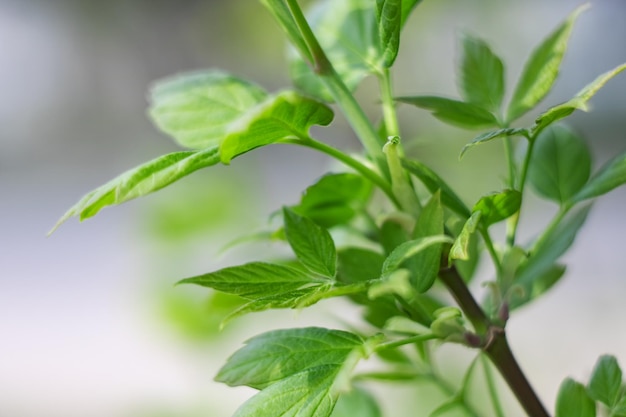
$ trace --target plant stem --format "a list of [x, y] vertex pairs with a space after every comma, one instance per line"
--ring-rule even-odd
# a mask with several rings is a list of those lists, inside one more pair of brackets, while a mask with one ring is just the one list
[[411, 184], [407, 173], [402, 166], [400, 158], [400, 140], [398, 136], [390, 136], [387, 144], [383, 147], [383, 151], [386, 155], [391, 179], [393, 193], [400, 202], [403, 210], [416, 218], [419, 214], [421, 210], [421, 205]]
[[494, 325], [478, 304], [454, 266], [441, 269], [439, 276], [479, 335], [486, 338], [486, 345], [482, 348], [499, 371], [526, 412], [529, 417], [550, 417], [520, 368], [513, 355], [506, 339], [504, 329]]
[[[526, 182], [528, 171], [530, 165], [530, 161], [534, 147], [536, 136], [533, 136], [529, 138], [528, 137], [529, 143], [524, 160], [521, 173], [519, 185], [519, 191], [522, 197], [522, 201], [523, 201]], [[514, 214], [511, 218], [509, 225], [509, 231], [507, 234], [507, 242], [509, 246], [514, 246], [516, 238], [517, 230], [519, 223], [520, 213], [521, 210]]]
[[313, 58], [313, 71], [320, 76], [320, 79], [328, 89], [340, 108], [363, 145], [368, 155], [375, 160], [381, 171], [385, 173], [386, 167], [382, 152], [380, 140], [373, 126], [352, 94], [335, 70], [313, 32], [300, 7], [297, 0], [285, 0], [288, 6], [296, 24], [301, 33], [306, 44], [310, 51]]
[[500, 277], [502, 273], [502, 263], [495, 249], [495, 247], [488, 231], [485, 227], [481, 227], [480, 230], [481, 235], [483, 238], [486, 247], [493, 261], [496, 271], [497, 276]]
[[394, 100], [393, 99], [393, 91], [392, 89], [390, 72], [388, 68], [384, 68], [379, 77], [381, 88], [381, 95], [383, 114], [386, 133], [390, 136], [400, 136], [400, 132], [398, 124]]
[[529, 417], [550, 417], [540, 400], [532, 388], [518, 364], [509, 346], [503, 329], [497, 332], [493, 332], [493, 337], [486, 347], [485, 352], [499, 371], [526, 412]]
[[402, 206], [394, 194], [390, 183], [372, 169], [341, 151], [328, 145], [310, 138], [305, 140], [299, 139], [288, 139], [282, 142], [283, 143], [299, 145], [314, 149], [326, 154], [342, 162], [353, 169], [358, 172], [377, 186], [383, 191], [395, 206], [398, 210]]

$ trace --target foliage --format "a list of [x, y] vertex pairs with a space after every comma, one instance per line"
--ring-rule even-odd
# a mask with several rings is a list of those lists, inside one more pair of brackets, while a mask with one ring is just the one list
[[[281, 241], [292, 250], [292, 258], [279, 262], [256, 260], [179, 280], [180, 284], [196, 284], [234, 297], [233, 309], [225, 320], [266, 309], [301, 309], [331, 297], [346, 297], [363, 308], [363, 327], [349, 331], [315, 327], [275, 330], [255, 336], [230, 357], [215, 379], [232, 386], [246, 385], [260, 391], [237, 410], [235, 417], [305, 417], [382, 416], [376, 398], [364, 388], [363, 380], [429, 380], [449, 395], [449, 399], [431, 412], [430, 416], [443, 416], [459, 408], [470, 415], [487, 415], [468, 399], [469, 382], [477, 364], [482, 362], [492, 410], [499, 417], [504, 415], [489, 369], [494, 364], [529, 416], [540, 417], [549, 415], [520, 371], [504, 333], [510, 312], [536, 300], [564, 276], [565, 267], [558, 262], [574, 241], [589, 212], [592, 200], [626, 183], [626, 153], [619, 155], [592, 174], [592, 159], [584, 139], [571, 129], [557, 123], [579, 109], [586, 110], [589, 99], [614, 76], [626, 69], [626, 63], [601, 75], [568, 101], [542, 111], [531, 126], [512, 126], [521, 116], [536, 109], [555, 83], [574, 23], [586, 6], [578, 8], [530, 54], [507, 105], [505, 99], [505, 65], [484, 39], [462, 34], [458, 74], [461, 99], [422, 95], [393, 97], [391, 71], [400, 50], [401, 30], [420, 0], [318, 0], [306, 16], [296, 0], [262, 0], [294, 48], [289, 60], [295, 87], [271, 94], [252, 82], [215, 70], [182, 75], [156, 83], [151, 92], [150, 116], [156, 125], [187, 150], [169, 154], [132, 169], [85, 196], [61, 218], [59, 224], [73, 216], [85, 219], [103, 209], [158, 190], [195, 171], [221, 163], [227, 165], [240, 155], [268, 145], [291, 144], [312, 148], [344, 163], [346, 171], [326, 174], [305, 190], [299, 202], [281, 209], [282, 226], [261, 236]], [[461, 154], [495, 140], [502, 141], [509, 174], [500, 190], [491, 190], [469, 206], [425, 161], [404, 155], [396, 107], [401, 102], [427, 110], [444, 123], [482, 131], [461, 150]], [[556, 402], [556, 417], [592, 417], [601, 408], [613, 417], [626, 416], [626, 394], [618, 361], [609, 355], [600, 357], [587, 386], [568, 378], [562, 383]], [[431, 350], [443, 343], [459, 343], [477, 352], [457, 392], [436, 374]], [[518, 243], [517, 232], [530, 185], [540, 196], [559, 205], [557, 215], [530, 243]], [[363, 144], [364, 156], [360, 159], [313, 138], [311, 127], [331, 125], [336, 111], [341, 112]], [[381, 126], [373, 126], [352, 93], [365, 76], [375, 76], [380, 84]], [[481, 252], [487, 252], [495, 273], [488, 296], [480, 305], [468, 288]], [[387, 368], [382, 373], [357, 374], [358, 362], [373, 356], [381, 357]], [[490, 226], [506, 221], [506, 240], [494, 244]], [[335, 235], [343, 228], [357, 238], [339, 247]], [[407, 354], [406, 345], [415, 346], [418, 356]], [[451, 294], [459, 306], [450, 305], [445, 293]], [[521, 161], [514, 159], [515, 148], [519, 148]]]

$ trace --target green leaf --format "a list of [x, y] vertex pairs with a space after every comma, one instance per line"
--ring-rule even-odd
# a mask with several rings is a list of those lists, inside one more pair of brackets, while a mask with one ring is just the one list
[[508, 189], [501, 192], [488, 195], [481, 198], [475, 205], [472, 211], [474, 212], [481, 211], [481, 222], [487, 227], [506, 219], [519, 211], [520, 207], [521, 207], [522, 197], [520, 192], [516, 190], [510, 190]]
[[309, 138], [308, 131], [312, 125], [327, 125], [333, 120], [333, 111], [324, 104], [290, 91], [285, 91], [269, 98], [263, 103], [254, 108], [230, 126], [229, 132], [220, 145], [220, 158], [223, 163], [229, 164], [231, 160], [237, 156], [256, 148], [289, 139], [298, 139], [305, 140]]
[[446, 123], [465, 128], [476, 129], [497, 126], [498, 122], [495, 116], [488, 111], [474, 104], [446, 98], [434, 96], [415, 96], [411, 97], [400, 97], [395, 100], [416, 106], [433, 112], [433, 116]]
[[261, 391], [243, 404], [232, 417], [330, 417], [339, 394], [333, 389], [333, 385], [340, 373], [340, 366], [332, 365], [326, 365], [310, 368], [282, 380]]
[[431, 169], [419, 161], [403, 159], [402, 164], [409, 172], [417, 177], [432, 194], [440, 190], [442, 203], [446, 207], [458, 214], [464, 219], [470, 217], [471, 213], [469, 209], [448, 184]]
[[615, 406], [612, 410], [613, 414], [611, 414], [615, 417], [626, 417], [626, 395], [623, 395]]
[[265, 296], [271, 296], [277, 293], [298, 289], [304, 285], [319, 282], [304, 272], [297, 269], [285, 266], [260, 262], [253, 262], [242, 265], [224, 268], [217, 271], [184, 279], [178, 284], [194, 284], [215, 289], [219, 291], [242, 296], [248, 298], [257, 298]]
[[[434, 241], [439, 239], [441, 243], [453, 243], [452, 239], [444, 235], [444, 215], [440, 192], [435, 192], [423, 209], [417, 220], [413, 234], [416, 239], [429, 238]], [[433, 284], [439, 272], [441, 262], [442, 244], [436, 244], [425, 249], [416, 254], [412, 257], [411, 283], [416, 290], [420, 293], [426, 292]], [[413, 250], [409, 249], [409, 253], [414, 251]]]
[[422, 0], [402, 0], [402, 12], [401, 23], [403, 27], [405, 25], [407, 20], [411, 13], [415, 8], [416, 6], [422, 2]]
[[449, 254], [449, 259], [468, 260], [470, 259], [470, 243], [472, 237], [476, 231], [480, 221], [482, 213], [481, 211], [475, 211], [465, 223], [460, 234], [458, 236], [451, 248]]
[[149, 114], [157, 127], [174, 138], [177, 143], [188, 148], [201, 149], [219, 144], [226, 134], [230, 124], [238, 119], [250, 109], [266, 98], [266, 92], [256, 85], [219, 71], [207, 71], [180, 75], [157, 82], [151, 90], [150, 95], [151, 104]]
[[509, 105], [507, 120], [509, 122], [515, 120], [537, 105], [549, 92], [558, 75], [561, 62], [565, 52], [573, 26], [577, 18], [590, 5], [586, 4], [579, 7], [553, 32], [533, 51], [523, 70]]
[[[584, 223], [590, 209], [590, 205], [582, 208], [566, 218], [554, 228], [549, 229], [539, 240], [531, 251], [530, 255], [527, 260], [521, 263], [516, 273], [514, 284], [521, 286], [524, 292], [524, 297], [528, 297], [528, 301], [533, 294], [537, 294], [537, 288], [550, 288], [545, 284], [550, 282], [554, 283], [564, 272], [563, 266], [555, 265], [555, 263], [567, 250], [573, 242], [579, 229]], [[515, 301], [516, 306], [520, 306], [527, 301], [521, 302]]]
[[378, 31], [380, 39], [380, 46], [382, 53], [382, 65], [387, 68], [392, 66], [397, 56], [400, 42], [400, 35], [402, 16], [402, 0], [376, 0], [376, 4]]
[[553, 125], [546, 129], [536, 138], [528, 172], [528, 179], [535, 190], [541, 195], [560, 204], [568, 203], [585, 184], [590, 177], [591, 157], [587, 146], [583, 139], [567, 128], [561, 125]]
[[343, 331], [314, 327], [307, 328], [274, 330], [254, 337], [245, 342], [245, 346], [235, 352], [221, 369], [216, 377], [217, 381], [233, 386], [247, 385], [254, 388], [261, 389], [281, 380], [311, 368], [327, 365], [340, 366], [344, 363], [351, 352], [363, 345], [363, 340], [354, 334]]
[[572, 199], [573, 202], [579, 202], [605, 194], [614, 189], [626, 183], [626, 151], [610, 161], [601, 168], [591, 179]]
[[338, 174], [328, 174], [323, 176], [313, 185], [307, 188], [303, 194], [299, 205], [291, 207], [292, 210], [301, 215], [309, 218], [322, 227], [329, 228], [341, 224], [345, 224], [355, 216], [358, 210], [362, 209], [369, 198], [372, 190], [371, 184], [361, 176], [353, 173], [340, 173]]
[[504, 93], [504, 70], [502, 62], [500, 58], [494, 54], [486, 42], [481, 39], [465, 34], [462, 38], [462, 45], [463, 49], [460, 64], [460, 87], [463, 98], [467, 101], [488, 110], [495, 112], [499, 111]]
[[[372, 0], [343, 0], [339, 2], [332, 0], [326, 0], [316, 3], [314, 8], [307, 14], [308, 20], [320, 44], [334, 68], [349, 89], [354, 90], [365, 76], [380, 71], [382, 55], [375, 8], [372, 4]], [[327, 102], [332, 102], [333, 98], [318, 75], [314, 73], [310, 66], [299, 57], [295, 57], [290, 66], [291, 76], [296, 86], [308, 94]]]
[[355, 387], [350, 391], [340, 396], [331, 417], [382, 417], [382, 413], [374, 397], [370, 393], [359, 387]]
[[539, 116], [535, 121], [535, 125], [531, 128], [535, 134], [551, 124], [563, 118], [568, 116], [578, 109], [584, 111], [588, 111], [589, 107], [587, 103], [610, 79], [626, 69], [626, 64], [623, 64], [599, 76], [593, 81], [576, 94], [573, 98], [566, 102], [550, 108]]
[[304, 266], [311, 271], [326, 277], [333, 278], [336, 273], [336, 262], [337, 256], [334, 243], [328, 231], [322, 228], [309, 219], [301, 216], [289, 209], [285, 207], [283, 211], [285, 226], [285, 234], [289, 243], [297, 257]]
[[558, 393], [556, 405], [556, 413], [555, 417], [596, 417], [596, 406], [593, 400], [588, 395], [583, 385], [575, 381], [570, 378], [566, 378], [561, 385]]
[[125, 172], [114, 179], [92, 191], [87, 194], [65, 213], [50, 232], [51, 233], [70, 217], [76, 216], [83, 220], [96, 215], [103, 207], [117, 205], [138, 197], [146, 195], [164, 187], [199, 169], [214, 165], [219, 162], [218, 150], [214, 147], [200, 151], [184, 151], [167, 154]]
[[272, 14], [287, 35], [289, 39], [299, 52], [308, 62], [312, 62], [313, 60], [311, 53], [303, 38], [286, 1], [284, 0], [261, 0], [261, 2]]
[[523, 136], [528, 137], [529, 133], [527, 129], [521, 128], [505, 128], [481, 134], [477, 136], [464, 146], [459, 156], [460, 160], [468, 150], [474, 146], [486, 143], [499, 138], [515, 136]]
[[397, 247], [385, 260], [382, 270], [382, 275], [385, 276], [398, 269], [403, 262], [412, 257], [424, 251], [428, 248], [434, 245], [438, 245], [444, 243], [453, 243], [453, 241], [450, 237], [443, 235], [439, 235], [437, 236], [431, 236], [420, 238], [406, 242]]
[[604, 355], [600, 357], [595, 366], [588, 386], [588, 392], [591, 398], [604, 404], [610, 408], [616, 406], [621, 397], [622, 377], [622, 371], [615, 357], [610, 355]]
[[363, 248], [343, 248], [338, 253], [337, 281], [349, 284], [374, 280], [380, 278], [380, 272], [382, 269], [385, 257], [379, 253]]

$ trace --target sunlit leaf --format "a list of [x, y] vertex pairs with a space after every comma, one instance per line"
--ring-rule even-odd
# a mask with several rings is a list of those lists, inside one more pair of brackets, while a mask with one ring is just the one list
[[66, 212], [64, 216], [59, 220], [50, 233], [51, 233], [70, 217], [77, 216], [81, 221], [95, 215], [104, 207], [123, 203], [129, 200], [149, 194], [162, 188], [199, 169], [217, 164], [219, 160], [218, 149], [214, 147], [200, 151], [185, 151], [168, 154], [155, 159], [123, 173], [114, 179], [85, 195], [82, 199]]
[[382, 270], [382, 276], [386, 275], [397, 269], [404, 261], [434, 245], [438, 245], [444, 243], [452, 243], [453, 241], [450, 237], [443, 235], [436, 236], [431, 236], [420, 238], [406, 242], [397, 247], [385, 260]]
[[413, 105], [431, 111], [435, 117], [446, 123], [457, 126], [474, 129], [492, 127], [498, 124], [496, 117], [488, 111], [477, 105], [447, 98], [434, 96], [414, 96], [412, 97], [400, 97], [396, 98], [397, 101]]
[[288, 241], [298, 259], [307, 268], [313, 272], [331, 278], [335, 276], [336, 270], [336, 261], [337, 257], [334, 243], [328, 231], [319, 226], [309, 219], [301, 216], [289, 209], [285, 207], [283, 211], [285, 227], [285, 234]]
[[173, 137], [176, 142], [187, 148], [202, 149], [219, 144], [226, 134], [229, 125], [267, 97], [266, 92], [254, 84], [219, 71], [208, 71], [180, 75], [160, 81], [151, 89], [150, 96], [151, 105], [148, 112], [156, 126]]
[[256, 336], [245, 342], [245, 346], [235, 352], [221, 369], [216, 377], [217, 381], [233, 386], [246, 385], [254, 388], [261, 389], [282, 379], [286, 378], [310, 368], [326, 365], [341, 365], [352, 351], [363, 344], [363, 340], [354, 334], [343, 331], [314, 327], [307, 328], [275, 330]]
[[256, 148], [278, 142], [285, 139], [307, 139], [310, 127], [314, 125], [328, 125], [332, 120], [334, 115], [330, 108], [319, 102], [290, 91], [285, 91], [269, 98], [263, 103], [254, 108], [230, 126], [229, 131], [220, 146], [220, 158], [223, 163], [228, 164], [235, 157]]
[[588, 392], [591, 398], [604, 404], [611, 409], [617, 404], [620, 399], [623, 384], [622, 377], [622, 371], [615, 357], [610, 355], [603, 355], [598, 360], [594, 368], [588, 387]]
[[243, 404], [232, 417], [330, 417], [339, 394], [333, 390], [333, 384], [339, 375], [341, 367], [336, 365], [324, 365], [305, 370], [273, 384], [261, 391]]
[[553, 125], [546, 129], [536, 138], [528, 172], [528, 179], [535, 190], [543, 196], [558, 203], [563, 204], [569, 201], [585, 184], [589, 178], [591, 166], [591, 157], [588, 147], [582, 138], [569, 129], [561, 125]]
[[474, 212], [481, 211], [481, 221], [486, 227], [506, 219], [520, 210], [522, 198], [520, 191], [514, 190], [505, 190], [501, 192], [488, 195], [481, 198], [475, 205], [472, 211]]
[[570, 378], [566, 378], [561, 385], [559, 389], [556, 405], [556, 413], [555, 417], [596, 417], [596, 406], [594, 402], [587, 393], [584, 386]]
[[573, 26], [578, 16], [590, 5], [586, 4], [579, 7], [553, 32], [534, 50], [526, 63], [510, 102], [508, 112], [507, 121], [512, 121], [520, 117], [539, 103], [550, 91], [558, 75], [561, 62], [566, 50]]
[[472, 103], [491, 111], [495, 112], [499, 111], [504, 93], [504, 70], [502, 62], [500, 58], [494, 54], [486, 42], [481, 39], [465, 34], [462, 38], [462, 54], [460, 62], [460, 87], [463, 98], [468, 102]]
[[576, 195], [572, 198], [573, 202], [580, 202], [585, 200], [603, 195], [620, 186], [626, 184], [626, 152], [614, 158], [602, 167]]
[[532, 129], [534, 133], [539, 132], [551, 124], [571, 114], [576, 110], [589, 111], [588, 101], [612, 78], [626, 69], [626, 64], [623, 64], [599, 76], [592, 82], [575, 95], [573, 98], [566, 102], [550, 108], [539, 116], [535, 121], [535, 124]]

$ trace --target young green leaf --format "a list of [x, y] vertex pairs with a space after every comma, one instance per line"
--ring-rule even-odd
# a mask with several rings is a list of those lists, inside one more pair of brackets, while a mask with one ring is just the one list
[[324, 365], [305, 370], [273, 384], [261, 391], [243, 404], [232, 417], [329, 417], [333, 410], [339, 394], [333, 389], [333, 385], [340, 373], [341, 367], [336, 365]]
[[[412, 264], [411, 277], [411, 283], [416, 290], [420, 293], [426, 292], [433, 284], [438, 275], [441, 262], [442, 244], [435, 244], [413, 255], [411, 259]], [[452, 239], [444, 235], [444, 214], [443, 207], [441, 203], [441, 192], [436, 192], [425, 206], [417, 220], [413, 234], [416, 239], [428, 238], [434, 241], [439, 239], [441, 243], [453, 243]]]
[[460, 64], [460, 88], [462, 96], [466, 101], [493, 112], [499, 111], [504, 93], [504, 68], [501, 59], [495, 55], [484, 40], [465, 34], [462, 38], [462, 54]]
[[331, 417], [383, 417], [382, 413], [374, 397], [370, 393], [359, 387], [353, 387], [350, 391], [341, 395], [336, 405]]
[[261, 0], [261, 2], [272, 14], [287, 35], [291, 42], [303, 58], [308, 62], [312, 62], [313, 60], [311, 53], [297, 25], [286, 1], [284, 0]]
[[605, 194], [614, 189], [626, 183], [626, 152], [614, 158], [602, 167], [591, 179], [572, 199], [573, 202], [579, 202]]
[[340, 224], [344, 224], [351, 220], [364, 205], [371, 194], [372, 184], [359, 175], [351, 173], [341, 173], [337, 174], [328, 174], [323, 176], [313, 185], [307, 188], [303, 194], [300, 203], [290, 209], [301, 215], [309, 218], [322, 227], [329, 228]]
[[437, 235], [420, 238], [406, 242], [397, 247], [386, 259], [383, 265], [381, 276], [385, 276], [398, 269], [403, 262], [434, 245], [439, 245], [443, 243], [453, 243], [453, 241], [450, 237], [443, 235]]
[[465, 223], [460, 233], [451, 248], [449, 254], [449, 259], [452, 260], [456, 259], [461, 260], [468, 260], [470, 257], [469, 252], [469, 248], [472, 236], [473, 236], [477, 229], [481, 218], [482, 212], [480, 211], [475, 211]]
[[492, 127], [498, 125], [498, 121], [494, 115], [481, 107], [474, 104], [446, 98], [434, 96], [415, 96], [411, 97], [400, 97], [396, 98], [397, 101], [409, 104], [432, 111], [433, 116], [449, 124], [470, 129], [476, 129]]
[[621, 397], [622, 379], [622, 371], [615, 357], [610, 355], [603, 355], [598, 360], [594, 368], [588, 387], [588, 392], [591, 398], [604, 404], [610, 408], [616, 406]]
[[402, 161], [403, 167], [418, 178], [432, 194], [440, 190], [442, 204], [446, 207], [458, 214], [461, 218], [466, 219], [472, 214], [465, 204], [445, 181], [431, 169], [419, 161], [403, 159]]
[[263, 89], [251, 83], [219, 71], [207, 71], [180, 75], [160, 81], [154, 85], [150, 93], [151, 104], [149, 114], [157, 127], [174, 138], [177, 143], [188, 148], [201, 149], [219, 144], [227, 132], [229, 125], [241, 117], [250, 109], [265, 99], [268, 95]]
[[300, 216], [290, 209], [285, 207], [283, 211], [285, 227], [285, 234], [288, 241], [298, 259], [308, 269], [313, 272], [332, 279], [336, 273], [336, 262], [337, 256], [335, 246], [331, 236], [326, 229], [322, 228], [309, 219], [305, 217]]
[[590, 177], [591, 157], [587, 146], [582, 138], [569, 129], [561, 125], [553, 125], [546, 129], [535, 139], [536, 143], [532, 155], [528, 172], [528, 178], [532, 186], [538, 193], [547, 198], [561, 204], [569, 202], [572, 198], [585, 184]]
[[215, 289], [219, 291], [242, 296], [248, 298], [257, 298], [297, 289], [307, 284], [320, 282], [307, 274], [297, 269], [285, 266], [260, 262], [253, 262], [242, 265], [224, 268], [217, 271], [184, 279], [178, 284], [194, 284]]
[[575, 95], [574, 97], [566, 102], [550, 108], [539, 116], [535, 121], [535, 124], [532, 128], [534, 134], [539, 132], [551, 124], [563, 118], [568, 116], [578, 109], [584, 111], [588, 111], [589, 107], [587, 103], [610, 79], [626, 69], [626, 64], [623, 64], [599, 76]]
[[324, 104], [290, 91], [285, 91], [268, 99], [250, 111], [231, 125], [228, 133], [220, 145], [220, 159], [225, 164], [229, 164], [232, 159], [255, 148], [278, 142], [285, 139], [298, 139], [305, 140], [309, 138], [308, 132], [312, 125], [327, 125], [333, 120], [333, 111]]
[[377, 252], [362, 248], [345, 248], [338, 251], [337, 281], [348, 284], [353, 283], [363, 282], [380, 278], [380, 274], [385, 258], [384, 256]]
[[400, 42], [400, 35], [402, 15], [402, 0], [376, 0], [376, 4], [378, 31], [380, 39], [380, 46], [382, 53], [382, 65], [387, 68], [392, 66], [397, 56]]
[[596, 406], [593, 400], [588, 395], [583, 385], [575, 381], [570, 378], [566, 378], [561, 385], [558, 393], [556, 405], [556, 413], [555, 417], [596, 417]]
[[535, 49], [526, 63], [510, 102], [508, 110], [507, 122], [510, 122], [520, 117], [535, 106], [547, 95], [558, 75], [561, 62], [566, 50], [569, 38], [574, 24], [577, 18], [590, 5], [586, 4], [579, 7], [547, 38]]
[[360, 337], [348, 332], [315, 327], [306, 328], [273, 330], [254, 337], [245, 342], [245, 346], [235, 352], [221, 369], [215, 379], [231, 386], [246, 385], [258, 389], [262, 389], [276, 382], [311, 368], [326, 365], [340, 366], [344, 363], [351, 352], [363, 345], [363, 341]]
[[505, 190], [501, 192], [488, 195], [481, 198], [475, 205], [472, 211], [475, 212], [481, 211], [481, 222], [487, 227], [506, 219], [519, 211], [521, 205], [522, 197], [520, 192], [516, 190]]
[[105, 206], [117, 205], [138, 197], [143, 196], [158, 190], [200, 169], [217, 164], [219, 160], [218, 149], [214, 147], [199, 151], [184, 151], [167, 154], [127, 171], [105, 184], [87, 194], [65, 213], [50, 232], [51, 233], [70, 217], [77, 216], [81, 221], [95, 215]]
[[[320, 44], [334, 68], [348, 88], [352, 90], [356, 88], [363, 78], [369, 74], [379, 72], [382, 54], [375, 9], [372, 0], [343, 0], [339, 2], [332, 0], [324, 0], [317, 3], [308, 15], [308, 20]], [[290, 67], [291, 76], [296, 86], [308, 94], [327, 102], [333, 102], [332, 96], [318, 76], [308, 64], [298, 57], [294, 57]]]
[[468, 150], [473, 147], [482, 144], [489, 142], [496, 139], [501, 138], [515, 136], [521, 136], [528, 137], [529, 133], [527, 129], [521, 128], [507, 128], [503, 129], [500, 129], [481, 134], [477, 136], [464, 146], [459, 156], [460, 160]]

